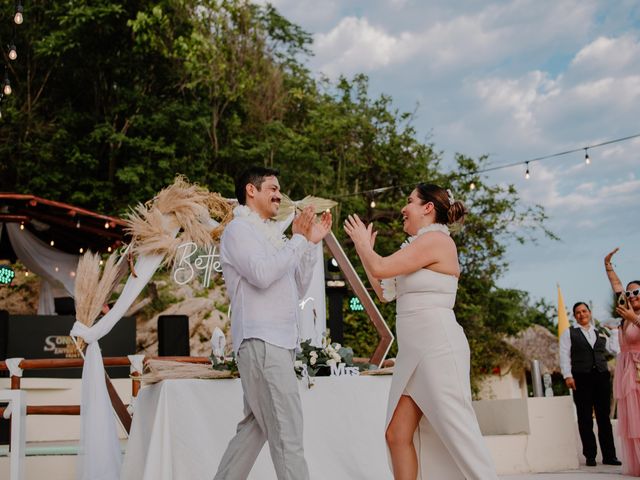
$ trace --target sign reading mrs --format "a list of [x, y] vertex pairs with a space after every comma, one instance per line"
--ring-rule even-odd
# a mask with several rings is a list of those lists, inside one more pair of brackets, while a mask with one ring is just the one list
[[173, 274], [173, 278], [176, 283], [183, 285], [192, 281], [196, 275], [203, 275], [202, 285], [208, 288], [211, 280], [212, 272], [222, 272], [219, 253], [217, 253], [217, 246], [212, 246], [205, 250], [199, 249], [197, 245], [191, 241], [180, 245], [177, 249], [176, 262]]

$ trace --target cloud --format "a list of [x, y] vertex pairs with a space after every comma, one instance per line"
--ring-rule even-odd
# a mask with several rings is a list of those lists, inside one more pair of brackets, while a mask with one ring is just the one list
[[316, 34], [315, 39], [315, 50], [321, 71], [325, 74], [334, 78], [340, 74], [351, 74], [364, 71], [369, 71], [388, 66], [394, 63], [401, 62], [410, 54], [412, 41], [410, 34], [390, 35], [380, 28], [372, 25], [367, 20], [353, 17], [344, 17], [336, 27], [326, 34]]

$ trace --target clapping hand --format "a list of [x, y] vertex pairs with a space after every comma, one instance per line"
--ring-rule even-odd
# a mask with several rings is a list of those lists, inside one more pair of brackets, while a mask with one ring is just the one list
[[353, 214], [348, 216], [344, 224], [344, 229], [354, 243], [357, 249], [364, 247], [369, 247], [373, 249], [378, 232], [373, 230], [373, 224], [371, 223], [367, 226], [361, 221], [357, 214]]
[[308, 206], [299, 214], [294, 219], [291, 232], [301, 234], [309, 241], [316, 244], [322, 240], [330, 231], [332, 223], [332, 217], [330, 212], [325, 211], [317, 222], [316, 219], [314, 206]]

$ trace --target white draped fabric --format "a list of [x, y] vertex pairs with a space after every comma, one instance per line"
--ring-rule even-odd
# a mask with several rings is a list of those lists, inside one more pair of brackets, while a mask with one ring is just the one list
[[81, 480], [117, 480], [120, 474], [121, 454], [117, 431], [117, 419], [113, 413], [105, 382], [103, 363], [98, 340], [110, 332], [113, 327], [123, 316], [156, 271], [163, 259], [162, 255], [140, 256], [135, 265], [136, 277], [130, 275], [121, 294], [112, 309], [99, 321], [90, 328], [76, 321], [71, 331], [71, 335], [81, 337], [88, 343], [82, 375], [81, 416], [81, 431], [77, 478]]
[[63, 289], [69, 296], [73, 296], [76, 270], [80, 256], [64, 253], [46, 244], [26, 229], [21, 230], [17, 223], [7, 223], [6, 228], [11, 245], [19, 260], [24, 264], [26, 268], [42, 277], [38, 309], [38, 315], [50, 315], [55, 314], [54, 301], [54, 291], [56, 287]]

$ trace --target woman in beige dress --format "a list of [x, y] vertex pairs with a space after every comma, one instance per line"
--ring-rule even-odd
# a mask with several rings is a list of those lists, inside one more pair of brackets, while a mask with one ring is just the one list
[[349, 216], [343, 227], [352, 239], [374, 289], [381, 301], [396, 299], [398, 353], [389, 398], [385, 433], [395, 480], [440, 479], [497, 480], [495, 468], [483, 438], [472, 406], [470, 384], [470, 355], [468, 343], [462, 328], [457, 322], [453, 310], [460, 272], [455, 244], [449, 235], [448, 224], [464, 220], [465, 208], [461, 202], [454, 201], [450, 192], [435, 185], [421, 183], [414, 189], [402, 211], [405, 232], [410, 236], [397, 252], [387, 257], [377, 255], [373, 249], [376, 235], [370, 223], [367, 227], [356, 215]]

